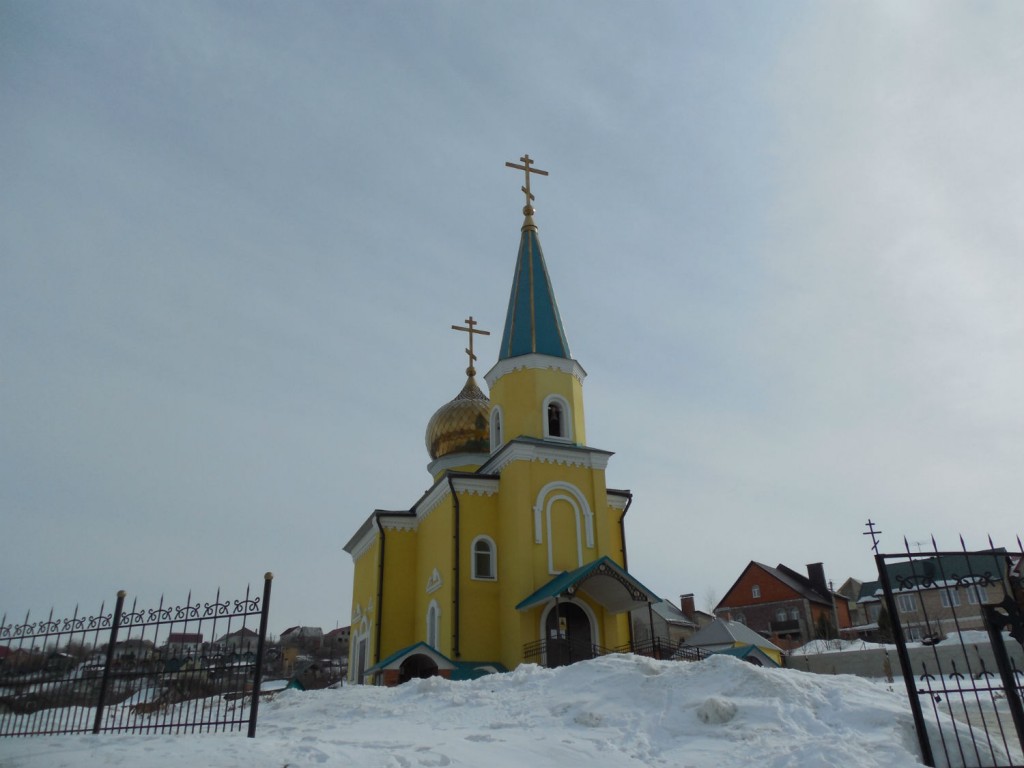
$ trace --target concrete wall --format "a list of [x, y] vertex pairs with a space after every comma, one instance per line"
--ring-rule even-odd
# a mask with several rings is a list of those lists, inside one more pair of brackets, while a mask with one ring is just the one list
[[[888, 656], [894, 678], [899, 679], [903, 673], [894, 647], [887, 651], [881, 649], [861, 650], [849, 650], [838, 652], [807, 655], [795, 655], [786, 657], [784, 667], [822, 674], [851, 674], [864, 677], [886, 678], [886, 657]], [[951, 673], [955, 662], [957, 670], [964, 674], [981, 672], [983, 667], [994, 675], [998, 675], [998, 669], [989, 643], [961, 645], [957, 643], [945, 643], [934, 647], [916, 647], [908, 649], [914, 676], [921, 676], [925, 664], [929, 673], [938, 674], [940, 668], [943, 673]], [[1016, 661], [1016, 668], [1024, 671], [1024, 648], [1018, 643], [1009, 638], [1006, 648], [1012, 662]]]

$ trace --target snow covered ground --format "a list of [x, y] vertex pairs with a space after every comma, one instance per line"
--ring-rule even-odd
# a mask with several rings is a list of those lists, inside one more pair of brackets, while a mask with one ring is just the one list
[[640, 766], [778, 768], [895, 768], [920, 765], [911, 714], [900, 688], [860, 678], [763, 669], [729, 657], [715, 657], [699, 663], [662, 662], [634, 656], [611, 656], [554, 670], [531, 666], [469, 682], [452, 683], [436, 677], [389, 689], [363, 686], [305, 692], [286, 690], [261, 705], [257, 738], [248, 740], [243, 733], [188, 735], [99, 735], [0, 739], [0, 767], [7, 768], [212, 766], [216, 768], [285, 767], [326, 764], [364, 768], [461, 765], [485, 768], [550, 768], [581, 764], [591, 768]]

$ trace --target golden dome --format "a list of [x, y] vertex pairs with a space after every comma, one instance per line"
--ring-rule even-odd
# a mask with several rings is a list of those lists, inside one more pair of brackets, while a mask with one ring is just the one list
[[425, 439], [427, 450], [432, 460], [454, 453], [489, 453], [489, 419], [490, 401], [475, 382], [474, 371], [470, 367], [466, 384], [457, 396], [437, 410], [428, 423]]

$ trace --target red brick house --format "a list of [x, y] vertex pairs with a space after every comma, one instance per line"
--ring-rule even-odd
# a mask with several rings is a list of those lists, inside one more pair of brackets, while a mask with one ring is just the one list
[[809, 564], [805, 576], [781, 564], [775, 567], [751, 561], [715, 608], [715, 615], [741, 622], [786, 650], [798, 647], [818, 637], [818, 627], [829, 626], [833, 637], [838, 630], [851, 625], [847, 599], [831, 590], [825, 578], [823, 565], [819, 563]]

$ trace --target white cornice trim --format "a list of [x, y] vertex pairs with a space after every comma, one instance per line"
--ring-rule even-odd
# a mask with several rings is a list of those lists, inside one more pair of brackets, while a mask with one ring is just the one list
[[508, 373], [518, 370], [533, 369], [553, 369], [572, 375], [582, 384], [587, 374], [580, 364], [575, 360], [534, 353], [499, 360], [484, 376], [489, 388], [493, 389], [495, 382]]
[[353, 563], [357, 562], [370, 548], [376, 537], [377, 532], [376, 529], [371, 529], [364, 534], [352, 547], [350, 551]]
[[490, 477], [458, 477], [452, 479], [457, 492], [463, 492], [472, 495], [490, 496], [496, 494], [499, 489], [499, 479]]
[[[484, 495], [489, 496], [498, 492], [499, 482], [498, 478], [463, 476], [451, 478], [457, 492], [463, 492], [473, 495]], [[422, 520], [450, 496], [450, 488], [447, 478], [442, 478], [427, 494], [416, 507], [416, 521]]]
[[418, 526], [418, 519], [410, 517], [404, 517], [400, 518], [382, 518], [382, 527], [386, 530], [398, 531], [411, 530], [415, 530]]
[[[370, 548], [378, 536], [378, 527], [372, 523], [355, 542], [350, 542], [350, 552], [353, 562], [357, 562]], [[418, 526], [418, 518], [407, 515], [396, 516], [380, 515], [381, 524], [385, 530], [415, 530]], [[370, 521], [374, 520], [375, 515], [371, 515]]]
[[592, 469], [605, 470], [611, 454], [607, 452], [593, 449], [546, 444], [511, 441], [496, 457], [493, 464], [487, 466], [488, 471], [498, 474], [511, 463], [517, 461], [526, 461], [583, 467]]
[[489, 453], [458, 453], [446, 455], [432, 461], [428, 464], [427, 469], [431, 476], [435, 477], [441, 472], [459, 467], [468, 467], [466, 466], [478, 467], [485, 463], [489, 457]]
[[628, 504], [629, 497], [607, 492], [608, 507], [619, 510], [624, 510]]

